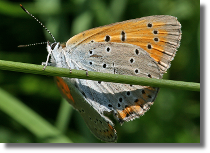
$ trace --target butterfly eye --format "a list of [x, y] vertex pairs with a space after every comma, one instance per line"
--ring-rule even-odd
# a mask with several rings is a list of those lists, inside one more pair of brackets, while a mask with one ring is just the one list
[[92, 65], [92, 62], [89, 62], [90, 65]]
[[[54, 43], [51, 45], [51, 49], [54, 50], [54, 49], [57, 44], [58, 43]], [[58, 49], [60, 47], [59, 43], [58, 45]]]
[[148, 77], [151, 78], [152, 78], [151, 74], [148, 74]]

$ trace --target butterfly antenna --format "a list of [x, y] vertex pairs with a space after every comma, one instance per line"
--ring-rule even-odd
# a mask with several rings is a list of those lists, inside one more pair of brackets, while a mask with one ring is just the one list
[[30, 44], [24, 45], [20, 45], [17, 47], [26, 47], [38, 45], [43, 44], [47, 44], [47, 42], [42, 42], [38, 43]]
[[[21, 3], [20, 6], [27, 14], [28, 14], [33, 18], [41, 25], [42, 25], [43, 29], [44, 27], [45, 29], [51, 36], [54, 40], [55, 43], [56, 41], [54, 37], [50, 31], [42, 24], [39, 20], [30, 13], [29, 12], [29, 11], [25, 9], [22, 5]], [[37, 43], [33, 44], [29, 45], [31, 44], [27, 45], [26, 45], [24, 46], [25, 45], [20, 45], [21, 47], [30, 46], [38, 44], [44, 44], [42, 43]]]

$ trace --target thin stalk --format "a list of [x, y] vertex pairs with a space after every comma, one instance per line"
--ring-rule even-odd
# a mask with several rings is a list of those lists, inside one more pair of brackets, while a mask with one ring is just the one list
[[84, 79], [99, 81], [112, 82], [117, 83], [121, 83], [137, 85], [149, 86], [156, 87], [167, 88], [171, 88], [183, 90], [200, 91], [200, 83], [176, 81], [171, 80], [157, 79], [140, 77], [124, 75], [112, 74], [107, 73], [103, 73], [88, 71], [88, 76], [86, 75], [86, 71], [82, 70], [72, 70], [71, 74], [69, 70], [70, 69], [53, 67], [49, 66], [44, 70], [42, 65], [37, 65], [25, 63], [6, 61], [0, 60], [0, 69], [5, 70], [20, 72], [36, 74], [42, 75], [55, 76]]

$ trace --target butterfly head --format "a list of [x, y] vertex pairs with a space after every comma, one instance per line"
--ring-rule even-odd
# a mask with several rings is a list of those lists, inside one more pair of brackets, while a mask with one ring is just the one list
[[48, 53], [49, 53], [54, 50], [58, 50], [60, 47], [60, 43], [58, 42], [50, 43], [48, 40], [47, 45], [47, 49]]

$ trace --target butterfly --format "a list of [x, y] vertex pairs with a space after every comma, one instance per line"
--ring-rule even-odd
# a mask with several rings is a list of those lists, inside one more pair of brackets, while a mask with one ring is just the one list
[[[181, 36], [181, 25], [175, 16], [164, 15], [154, 15], [156, 16], [151, 16], [134, 19], [103, 26], [88, 30], [74, 36], [67, 41], [65, 45], [55, 41], [52, 43], [47, 42], [48, 57], [45, 63], [45, 67], [50, 64], [52, 66], [64, 68], [81, 70], [102, 72], [106, 73], [117, 74], [160, 79], [170, 66], [170, 63], [173, 59], [180, 44]], [[159, 88], [155, 87], [106, 82], [64, 77], [55, 77], [56, 84], [61, 94], [81, 115], [91, 132], [99, 139], [106, 142], [117, 142], [117, 134], [112, 121], [109, 117], [109, 115], [113, 115], [116, 120], [121, 124], [138, 118], [148, 111], [153, 104], [159, 90]], [[33, 16], [21, 5], [22, 9], [38, 21], [34, 16]]]

